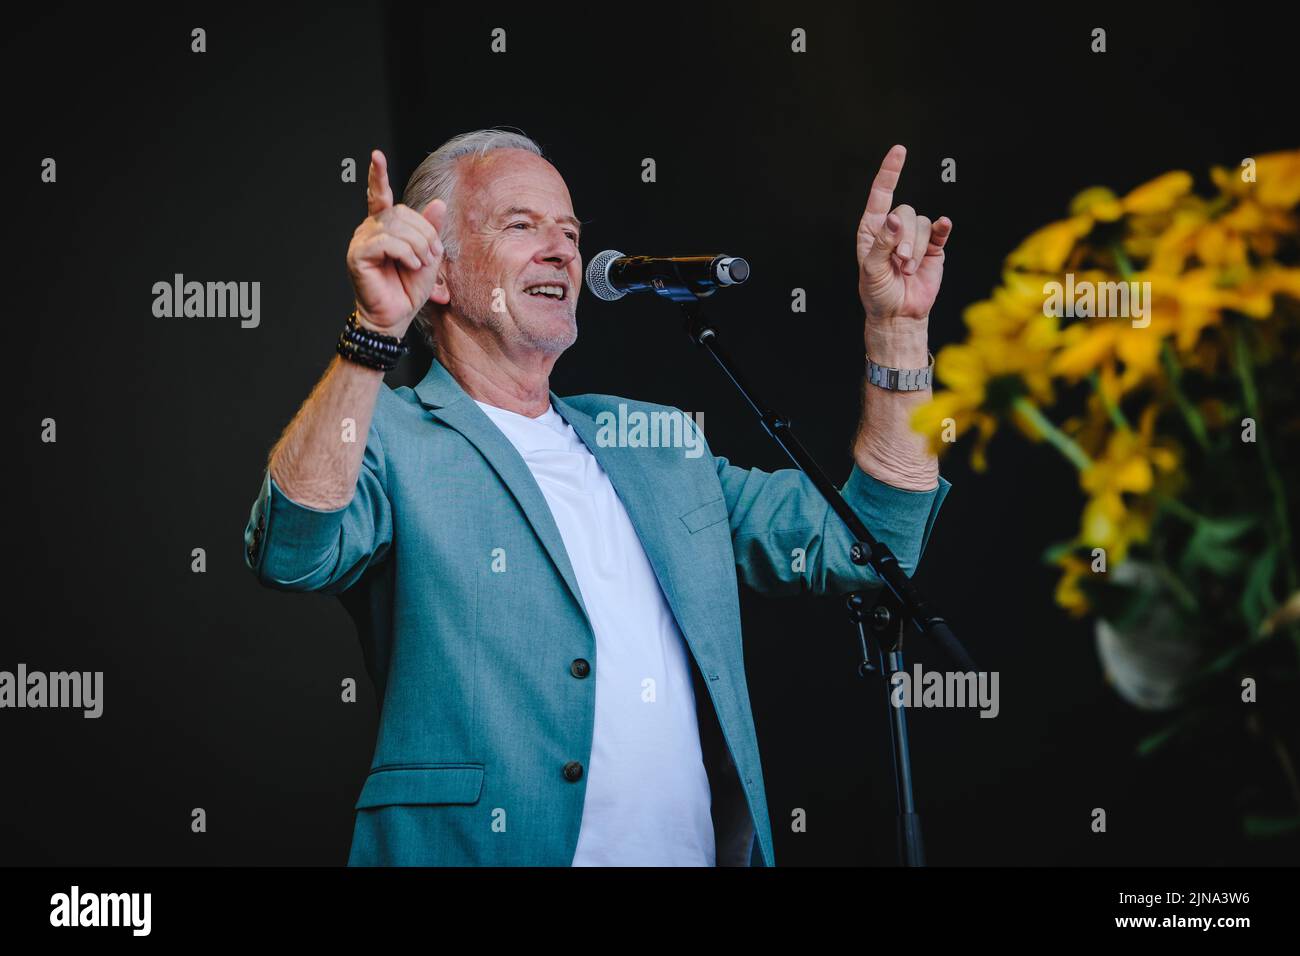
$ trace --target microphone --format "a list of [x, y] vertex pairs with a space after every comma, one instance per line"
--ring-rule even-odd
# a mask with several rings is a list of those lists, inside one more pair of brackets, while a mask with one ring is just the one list
[[630, 292], [650, 291], [676, 301], [690, 301], [712, 295], [718, 288], [743, 283], [749, 276], [749, 264], [742, 258], [724, 255], [676, 257], [625, 256], [616, 250], [606, 250], [591, 258], [586, 271], [587, 286], [595, 296], [606, 301], [615, 301]]

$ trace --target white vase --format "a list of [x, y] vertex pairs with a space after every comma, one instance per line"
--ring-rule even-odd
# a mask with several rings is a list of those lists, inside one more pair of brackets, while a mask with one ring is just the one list
[[[1156, 600], [1138, 621], [1121, 629], [1102, 617], [1095, 620], [1095, 639], [1098, 654], [1108, 681], [1123, 700], [1138, 708], [1153, 711], [1168, 711], [1181, 702], [1187, 679], [1201, 664], [1205, 652], [1194, 639], [1180, 628], [1178, 617], [1168, 601]], [[1152, 586], [1154, 582], [1153, 570], [1139, 562], [1129, 561], [1114, 570], [1117, 583]]]
[[1098, 618], [1095, 623], [1096, 646], [1107, 680], [1123, 700], [1141, 709], [1156, 711], [1170, 710], [1180, 703], [1185, 681], [1199, 663], [1201, 651], [1184, 636], [1167, 629], [1144, 627], [1120, 631], [1107, 620]]

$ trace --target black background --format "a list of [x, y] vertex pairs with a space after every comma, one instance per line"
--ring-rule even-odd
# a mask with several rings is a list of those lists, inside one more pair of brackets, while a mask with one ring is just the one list
[[[584, 227], [583, 258], [608, 247], [655, 255], [723, 250], [750, 259], [754, 278], [713, 307], [724, 341], [838, 482], [848, 474], [863, 366], [853, 238], [873, 173], [893, 142], [910, 151], [896, 200], [954, 221], [944, 285], [930, 323], [934, 348], [961, 337], [960, 309], [992, 291], [1005, 253], [1090, 184], [1124, 191], [1168, 169], [1205, 170], [1297, 143], [1293, 37], [1263, 7], [1145, 10], [1130, 4], [944, 11], [924, 5], [690, 4], [628, 8], [549, 5], [193, 6], [158, 13], [52, 5], [18, 11], [4, 34], [9, 224], [7, 386], [9, 597], [0, 669], [105, 671], [105, 716], [93, 721], [72, 710], [0, 711], [0, 864], [343, 864], [356, 794], [369, 764], [377, 711], [351, 622], [336, 600], [260, 589], [242, 562], [242, 533], [269, 448], [323, 371], [352, 298], [343, 256], [364, 206], [367, 151], [385, 150], [396, 195], [425, 154], [462, 130], [509, 124], [537, 139], [565, 178]], [[1144, 762], [1133, 755], [1135, 741], [1165, 721], [1130, 709], [1104, 684], [1090, 629], [1053, 606], [1055, 573], [1037, 560], [1044, 545], [1074, 533], [1080, 508], [1074, 476], [1050, 452], [1007, 434], [994, 441], [987, 475], [973, 475], [959, 450], [942, 464], [953, 485], [918, 576], [983, 668], [1001, 672], [1001, 716], [914, 710], [911, 720], [917, 790], [932, 864], [1202, 864], [1295, 862], [1297, 839], [1255, 843], [1239, 835], [1241, 786], [1270, 786], [1268, 756], [1189, 743]], [[743, 597], [747, 666], [780, 865], [893, 863], [893, 789], [880, 688], [855, 677], [854, 640], [834, 599], [778, 601]], [[604, 305], [583, 293], [579, 341], [554, 369], [557, 393], [608, 392], [700, 411], [715, 454], [769, 470], [787, 464], [719, 374], [680, 332], [675, 310], [655, 299]], [[260, 281], [262, 325], [244, 330], [237, 319], [154, 319], [151, 286], [178, 273], [200, 281]], [[387, 382], [414, 384], [430, 359], [417, 352]], [[361, 703], [339, 703], [340, 680], [358, 679]], [[789, 833], [791, 807], [808, 810], [808, 833]], [[489, 32], [507, 28], [508, 54], [489, 53]], [[808, 313], [789, 313], [791, 288], [807, 289]], [[1094, 26], [1108, 30], [1108, 53], [1088, 52]], [[207, 29], [208, 53], [190, 53], [190, 29]], [[191, 808], [207, 809], [209, 832], [190, 833]], [[790, 53], [792, 28], [808, 30], [808, 54]], [[42, 158], [58, 160], [58, 184], [40, 183]], [[1108, 810], [1108, 833], [1090, 831], [1091, 808]], [[942, 158], [957, 159], [957, 183], [940, 182]], [[190, 572], [192, 548], [207, 549], [207, 573]], [[359, 183], [339, 182], [344, 158], [357, 161]], [[39, 441], [43, 418], [57, 420], [58, 443]], [[645, 156], [656, 158], [658, 183], [640, 182]], [[944, 666], [920, 647], [912, 659]]]

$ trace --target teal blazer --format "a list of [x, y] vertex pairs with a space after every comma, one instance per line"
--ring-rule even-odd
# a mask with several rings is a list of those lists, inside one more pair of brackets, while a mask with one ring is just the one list
[[[573, 570], [543, 494], [516, 449], [437, 360], [416, 387], [380, 388], [354, 496], [343, 508], [326, 512], [294, 503], [266, 473], [245, 530], [245, 563], [263, 585], [284, 590], [338, 595], [355, 621], [381, 709], [373, 759], [358, 798], [348, 865], [572, 865], [579, 833], [594, 724], [596, 641]], [[798, 469], [767, 471], [737, 467], [707, 448], [692, 458], [683, 447], [616, 447], [598, 437], [603, 412], [672, 413], [692, 427], [689, 416], [673, 408], [595, 393], [562, 399], [551, 391], [550, 400], [602, 465], [624, 504], [689, 648], [704, 759], [710, 782], [718, 865], [775, 865], [772, 834], [744, 667], [737, 581], [767, 595], [842, 593], [882, 585], [874, 573], [849, 561], [850, 533]], [[890, 545], [906, 574], [914, 572], [950, 484], [942, 478], [932, 492], [906, 491], [881, 482], [854, 467], [841, 491], [874, 535]]]

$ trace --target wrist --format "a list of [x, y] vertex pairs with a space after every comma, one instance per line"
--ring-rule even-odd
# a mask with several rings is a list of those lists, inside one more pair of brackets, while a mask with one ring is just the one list
[[362, 328], [379, 335], [392, 336], [400, 339], [404, 336], [405, 328], [399, 329], [379, 323], [368, 315], [358, 302], [354, 301], [355, 317], [354, 322]]
[[879, 452], [869, 446], [860, 446], [854, 449], [855, 463], [860, 471], [894, 487], [911, 491], [931, 491], [937, 487], [939, 474], [937, 458], [926, 456], [904, 459]]
[[864, 337], [866, 351], [870, 358], [879, 365], [897, 368], [924, 368], [929, 364], [928, 315], [921, 317], [896, 316], [867, 320]]

